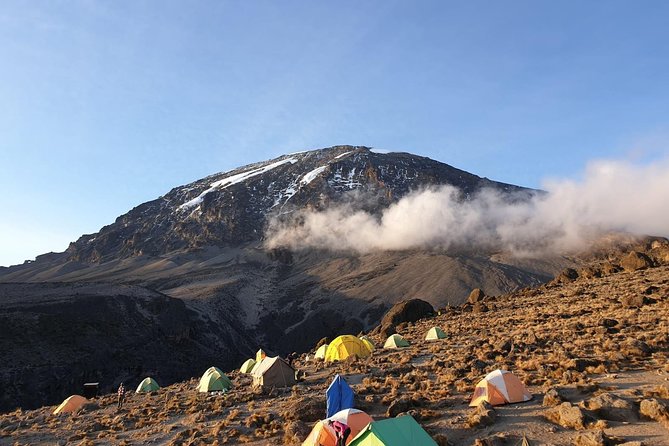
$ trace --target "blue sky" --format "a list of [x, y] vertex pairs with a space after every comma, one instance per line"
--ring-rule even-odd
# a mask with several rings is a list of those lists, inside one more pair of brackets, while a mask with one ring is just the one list
[[591, 159], [624, 159], [642, 163], [667, 157], [669, 133], [669, 3], [663, 1], [625, 2], [471, 1], [235, 1], [4, 1], [0, 5], [0, 210], [0, 265], [14, 264], [48, 251], [62, 251], [82, 234], [96, 231], [133, 207], [201, 177], [290, 152], [339, 144], [358, 144], [420, 154], [496, 180], [538, 188], [546, 177], [576, 177]]

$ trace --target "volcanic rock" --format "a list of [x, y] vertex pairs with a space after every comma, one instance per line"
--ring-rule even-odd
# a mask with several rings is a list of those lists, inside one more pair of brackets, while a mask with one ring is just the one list
[[635, 271], [648, 268], [653, 266], [653, 261], [646, 254], [636, 251], [632, 251], [625, 257], [621, 261], [621, 266], [627, 271]]
[[584, 401], [585, 408], [594, 412], [601, 418], [612, 421], [634, 421], [638, 419], [638, 413], [633, 404], [625, 400], [610, 393], [604, 393]]
[[586, 416], [578, 406], [573, 406], [570, 402], [565, 402], [554, 408], [547, 409], [544, 413], [545, 418], [554, 423], [567, 428], [580, 429], [585, 429]]
[[485, 401], [483, 401], [471, 412], [467, 420], [467, 425], [470, 427], [484, 426], [488, 426], [493, 424], [496, 417], [496, 413], [492, 405]]
[[669, 407], [667, 404], [660, 401], [654, 398], [642, 400], [640, 404], [640, 414], [645, 417], [659, 422], [665, 422], [669, 421]]
[[434, 315], [434, 309], [430, 303], [420, 299], [411, 299], [394, 305], [386, 314], [383, 318], [379, 327], [374, 330], [375, 333], [379, 333], [384, 336], [389, 336], [395, 333], [396, 326], [404, 322], [414, 322], [423, 318]]
[[474, 304], [483, 301], [486, 297], [485, 293], [481, 290], [481, 289], [477, 288], [473, 290], [472, 290], [468, 297], [467, 302], [467, 303]]

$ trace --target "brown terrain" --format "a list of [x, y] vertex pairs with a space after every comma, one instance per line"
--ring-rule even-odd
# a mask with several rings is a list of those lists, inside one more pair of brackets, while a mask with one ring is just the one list
[[[99, 396], [74, 415], [53, 416], [54, 407], [0, 414], [0, 444], [238, 444], [261, 445], [301, 444], [314, 422], [325, 416], [325, 390], [336, 373], [342, 374], [356, 393], [356, 405], [378, 420], [409, 412], [440, 445], [517, 445], [525, 435], [531, 445], [669, 445], [669, 246], [658, 240], [644, 252], [633, 252], [584, 265], [577, 270], [566, 270], [549, 283], [495, 296], [473, 293], [467, 303], [441, 308], [437, 313], [412, 322], [401, 322], [401, 314], [391, 322], [387, 317], [370, 336], [377, 348], [369, 358], [326, 364], [302, 354], [296, 363], [304, 378], [292, 388], [261, 391], [251, 386], [251, 376], [229, 371], [234, 387], [227, 394], [209, 395], [196, 393], [196, 379], [171, 385], [151, 394], [131, 394], [124, 408], [117, 413], [114, 395]], [[503, 406], [468, 408], [468, 402], [475, 385], [486, 373], [499, 368], [512, 370], [528, 387], [534, 397], [530, 402]], [[395, 330], [412, 343], [408, 349], [381, 349], [386, 334]], [[441, 341], [423, 341], [426, 331], [433, 326], [440, 326], [449, 336]]]

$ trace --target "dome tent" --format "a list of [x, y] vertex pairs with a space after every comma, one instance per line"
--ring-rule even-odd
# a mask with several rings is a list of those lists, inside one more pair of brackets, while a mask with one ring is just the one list
[[356, 355], [361, 358], [369, 356], [371, 353], [362, 340], [352, 335], [341, 335], [333, 340], [328, 346], [325, 356], [325, 362], [340, 361], [345, 359], [352, 355]]
[[150, 392], [158, 390], [160, 387], [156, 381], [152, 378], [148, 377], [143, 380], [140, 383], [137, 388], [135, 392], [136, 393]]
[[397, 334], [392, 334], [394, 335], [389, 336], [385, 343], [383, 348], [400, 348], [409, 347], [410, 343], [404, 339], [401, 335]]
[[56, 415], [63, 413], [70, 413], [75, 412], [81, 408], [88, 400], [82, 396], [78, 395], [72, 395], [67, 398], [54, 410], [53, 414]]
[[199, 382], [197, 389], [199, 392], [228, 391], [232, 387], [232, 383], [228, 377], [220, 372], [215, 368], [210, 368], [204, 373]]
[[493, 405], [500, 405], [504, 404], [529, 401], [532, 396], [521, 381], [509, 371], [498, 369], [488, 374], [477, 384], [469, 406], [475, 407], [479, 405], [483, 400]]
[[443, 339], [447, 337], [446, 333], [439, 327], [434, 326], [436, 327], [433, 327], [428, 331], [426, 335], [425, 340], [436, 340]]
[[251, 372], [256, 364], [255, 360], [251, 358], [249, 358], [242, 364], [240, 368], [240, 372], [246, 374]]
[[302, 446], [337, 446], [336, 434], [333, 428], [329, 424], [330, 421], [337, 421], [347, 425], [351, 430], [347, 443], [348, 443], [373, 420], [368, 414], [360, 410], [351, 408], [340, 411], [328, 418], [318, 421], [314, 426], [311, 432], [307, 438], [302, 444]]
[[399, 417], [370, 422], [349, 444], [352, 446], [404, 446], [408, 445], [417, 446], [437, 446], [437, 444], [421, 426], [409, 415], [399, 416]]
[[328, 346], [328, 344], [323, 344], [317, 349], [314, 355], [314, 358], [319, 359], [324, 359]]

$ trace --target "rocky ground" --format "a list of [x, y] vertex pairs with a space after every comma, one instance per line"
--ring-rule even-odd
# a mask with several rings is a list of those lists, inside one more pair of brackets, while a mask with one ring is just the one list
[[[122, 411], [116, 412], [114, 395], [99, 397], [75, 415], [52, 416], [53, 406], [31, 411], [17, 411], [0, 416], [0, 444], [241, 444], [258, 445], [301, 444], [314, 422], [325, 415], [325, 390], [335, 373], [342, 373], [356, 393], [357, 406], [377, 419], [410, 412], [440, 445], [517, 445], [524, 434], [532, 445], [669, 445], [669, 262], [666, 253], [651, 257], [633, 252], [625, 257], [594, 264], [578, 271], [568, 270], [546, 285], [492, 298], [474, 294], [467, 304], [439, 309], [439, 314], [411, 323], [401, 322], [393, 328], [411, 342], [411, 348], [384, 351], [381, 346], [392, 326], [385, 325], [370, 336], [378, 347], [371, 357], [327, 365], [302, 355], [296, 364], [306, 377], [296, 387], [263, 392], [252, 388], [250, 376], [234, 371], [229, 374], [235, 386], [230, 393], [219, 395], [197, 394], [195, 379], [166, 387], [152, 394], [131, 395]], [[476, 383], [488, 372], [498, 368], [513, 370], [535, 396], [531, 402], [504, 406], [469, 408], [467, 404]], [[429, 342], [422, 340], [429, 327], [440, 325], [448, 335], [447, 339]]]

